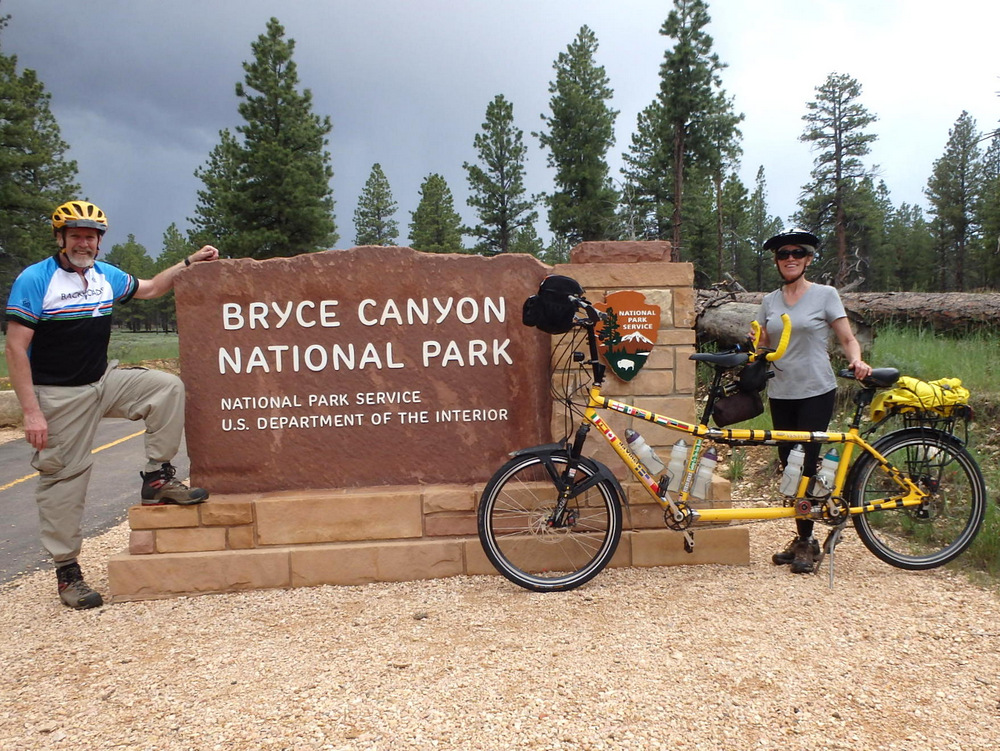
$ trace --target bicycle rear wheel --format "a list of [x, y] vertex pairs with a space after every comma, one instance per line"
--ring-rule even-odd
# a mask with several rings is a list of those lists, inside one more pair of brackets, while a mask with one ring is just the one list
[[478, 511], [478, 532], [484, 551], [497, 570], [512, 582], [532, 591], [560, 591], [572, 589], [589, 581], [605, 567], [615, 553], [622, 531], [622, 509], [616, 485], [602, 474], [597, 464], [588, 459], [578, 460], [570, 501], [561, 516], [556, 515], [561, 479], [570, 459], [566, 453], [539, 452], [516, 457], [499, 469], [484, 489]]
[[[976, 461], [961, 444], [949, 434], [927, 428], [912, 428], [890, 433], [873, 444], [874, 448], [929, 495], [922, 506], [872, 512], [853, 516], [853, 523], [862, 542], [878, 558], [896, 567], [912, 570], [930, 569], [952, 561], [972, 543], [984, 520], [987, 500], [984, 480]], [[899, 487], [870, 454], [863, 454], [852, 468], [847, 484], [851, 507], [899, 495]]]

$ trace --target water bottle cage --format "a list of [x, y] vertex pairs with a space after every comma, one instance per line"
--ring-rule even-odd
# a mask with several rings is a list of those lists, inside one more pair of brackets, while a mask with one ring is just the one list
[[816, 475], [811, 480], [807, 489], [807, 496], [811, 498], [822, 499], [826, 499], [832, 494], [833, 488], [826, 478], [820, 475]]

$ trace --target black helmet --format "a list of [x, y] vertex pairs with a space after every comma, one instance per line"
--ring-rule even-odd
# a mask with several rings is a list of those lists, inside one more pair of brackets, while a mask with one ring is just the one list
[[809, 248], [814, 254], [820, 243], [819, 239], [813, 234], [805, 230], [798, 228], [792, 228], [776, 235], [767, 240], [762, 247], [766, 250], [770, 250], [775, 251], [786, 245], [798, 245]]

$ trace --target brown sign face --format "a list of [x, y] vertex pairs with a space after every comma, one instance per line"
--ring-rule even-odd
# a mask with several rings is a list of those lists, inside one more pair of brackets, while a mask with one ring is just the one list
[[598, 324], [599, 351], [614, 374], [623, 381], [631, 381], [644, 366], [656, 342], [660, 321], [660, 307], [646, 303], [643, 293], [632, 291], [621, 291], [607, 295], [604, 303], [596, 303], [595, 307], [608, 315], [608, 319]]
[[193, 480], [215, 493], [484, 481], [506, 460], [509, 450], [547, 442], [551, 409], [548, 394], [549, 337], [520, 323], [521, 305], [537, 288], [547, 269], [530, 256], [483, 257], [418, 253], [408, 248], [367, 247], [264, 261], [226, 260], [193, 266], [177, 282], [177, 304], [182, 376], [187, 388], [186, 435]]

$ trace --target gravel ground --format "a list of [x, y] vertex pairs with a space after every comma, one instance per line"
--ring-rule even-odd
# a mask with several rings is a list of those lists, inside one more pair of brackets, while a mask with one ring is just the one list
[[[752, 562], [749, 567], [702, 566], [608, 571], [575, 592], [540, 595], [524, 591], [496, 576], [352, 587], [326, 587], [120, 604], [78, 613], [58, 604], [52, 572], [32, 573], [1, 588], [0, 749], [483, 749], [907, 749], [996, 749], [1000, 732], [1000, 620], [997, 594], [948, 571], [910, 573], [890, 568], [867, 553], [851, 531], [838, 549], [836, 587], [829, 589], [827, 575], [797, 576], [769, 564], [769, 555], [789, 538], [789, 523], [770, 522], [751, 527]], [[106, 559], [127, 546], [124, 525], [86, 543], [81, 561], [92, 585], [106, 591]]]

